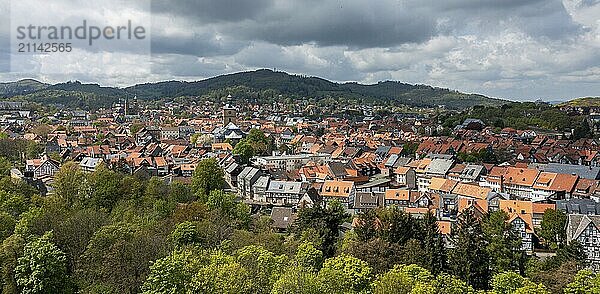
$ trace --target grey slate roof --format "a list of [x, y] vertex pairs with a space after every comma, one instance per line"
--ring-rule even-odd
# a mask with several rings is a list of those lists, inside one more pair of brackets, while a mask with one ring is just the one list
[[364, 209], [378, 207], [383, 205], [385, 197], [385, 192], [357, 192], [354, 199], [353, 208], [356, 209]]
[[240, 181], [244, 179], [253, 168], [248, 166], [247, 165], [238, 175], [238, 181]]
[[268, 175], [267, 177], [266, 175], [258, 178], [256, 182], [254, 183], [253, 187], [256, 188], [260, 188], [267, 189], [268, 184], [270, 179]]
[[577, 239], [590, 224], [594, 225], [598, 230], [600, 223], [600, 216], [595, 215], [572, 214], [568, 215], [566, 232], [567, 236], [567, 242], [570, 242], [572, 240]]
[[271, 214], [271, 219], [272, 217], [273, 221], [272, 227], [280, 229], [287, 229], [294, 221], [297, 217], [293, 212], [292, 208], [284, 207], [274, 207]]
[[412, 159], [408, 157], [399, 157], [394, 164], [394, 168], [401, 166], [404, 166], [411, 162]]
[[375, 153], [382, 158], [386, 157], [391, 148], [391, 146], [381, 146], [376, 149]]
[[80, 166], [90, 168], [95, 168], [101, 161], [102, 163], [102, 159], [98, 158], [84, 157], [80, 163]]
[[236, 162], [232, 162], [225, 170], [225, 172], [230, 174], [234, 172], [238, 167], [239, 166]]
[[388, 159], [384, 164], [387, 167], [393, 167], [396, 161], [398, 160], [399, 156], [396, 154], [391, 154]]
[[590, 199], [571, 199], [567, 200], [560, 200], [556, 202], [557, 209], [561, 210], [568, 214], [579, 214], [592, 215], [596, 215], [600, 214], [600, 204]]
[[347, 176], [348, 174], [345, 167], [345, 164], [340, 162], [329, 162], [328, 165], [331, 171], [337, 179], [338, 178], [343, 178]]
[[302, 189], [302, 183], [300, 182], [282, 181], [278, 181], [274, 180], [269, 183], [267, 190], [268, 193], [294, 194], [300, 194]]
[[542, 171], [558, 173], [567, 174], [575, 174], [582, 178], [597, 180], [600, 180], [600, 167], [595, 167], [579, 165], [564, 164], [556, 163], [549, 163], [547, 164], [530, 164], [529, 167], [532, 168], [536, 168]]
[[425, 173], [430, 174], [446, 175], [452, 166], [454, 162], [454, 160], [450, 159], [433, 159], [430, 164], [426, 167]]
[[484, 168], [482, 165], [478, 165], [468, 164], [463, 170], [461, 174], [460, 173], [460, 178], [464, 179], [475, 180], [481, 175]]
[[251, 180], [259, 171], [259, 169], [255, 168], [251, 168], [247, 175], [246, 175], [244, 179], [249, 180]]

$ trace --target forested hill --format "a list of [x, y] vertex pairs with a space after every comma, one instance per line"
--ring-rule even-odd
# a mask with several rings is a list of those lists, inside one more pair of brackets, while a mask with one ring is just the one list
[[[165, 82], [141, 84], [125, 88], [102, 87], [95, 84], [84, 84], [77, 82], [71, 82], [52, 85], [38, 84], [34, 87], [23, 90], [1, 91], [0, 95], [9, 98], [32, 101], [47, 104], [61, 104], [71, 107], [80, 107], [89, 108], [109, 106], [120, 97], [136, 95], [141, 99], [150, 100], [183, 96], [201, 97], [213, 95], [217, 92], [233, 88], [244, 89], [245, 93], [254, 92], [259, 99], [264, 98], [290, 97], [298, 99], [309, 98], [319, 99], [324, 98], [345, 99], [363, 102], [390, 105], [404, 105], [420, 107], [427, 107], [443, 105], [450, 109], [463, 109], [475, 105], [498, 106], [503, 104], [507, 101], [474, 94], [466, 94], [455, 91], [423, 85], [414, 85], [392, 81], [380, 82], [376, 84], [366, 85], [355, 83], [336, 83], [320, 78], [295, 75], [263, 69], [219, 76], [194, 82], [169, 81]], [[2, 84], [7, 88], [20, 82]]]
[[582, 97], [584, 98], [579, 98], [575, 99], [559, 104], [558, 106], [585, 107], [599, 107], [600, 105], [600, 97]]

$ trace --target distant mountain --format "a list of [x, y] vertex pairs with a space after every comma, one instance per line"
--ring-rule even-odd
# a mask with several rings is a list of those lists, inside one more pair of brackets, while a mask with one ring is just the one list
[[16, 82], [0, 83], [0, 97], [8, 97], [18, 95], [23, 95], [47, 88], [50, 85], [31, 79], [24, 79]]
[[321, 78], [295, 75], [263, 69], [260, 70], [223, 75], [196, 82], [177, 82], [173, 81], [138, 85], [126, 89], [143, 98], [150, 98], [180, 96], [201, 96], [215, 90], [239, 86], [243, 86], [260, 91], [273, 90], [281, 94], [302, 97], [311, 97], [322, 98], [326, 97], [356, 99], [412, 106], [428, 107], [442, 105], [452, 109], [462, 109], [477, 105], [502, 105], [508, 101], [475, 94], [466, 94], [425, 85], [414, 85], [392, 81], [380, 82], [376, 84], [366, 85], [355, 83], [336, 83]]
[[125, 88], [102, 87], [96, 84], [84, 84], [77, 82], [71, 82], [52, 85], [46, 85], [41, 83], [27, 91], [6, 91], [11, 94], [4, 97], [16, 96], [25, 100], [48, 104], [61, 104], [71, 107], [107, 107], [120, 98], [135, 95], [140, 99], [151, 100], [184, 96], [195, 97], [220, 94], [224, 90], [241, 87], [247, 91], [256, 92], [255, 99], [262, 99], [260, 93], [269, 92], [273, 97], [286, 96], [298, 99], [307, 98], [321, 99], [326, 98], [345, 99], [389, 105], [405, 105], [419, 107], [433, 107], [442, 105], [450, 109], [464, 109], [475, 105], [500, 106], [508, 101], [475, 94], [467, 94], [440, 88], [423, 85], [414, 85], [392, 81], [380, 82], [376, 84], [367, 85], [356, 83], [336, 83], [321, 78], [290, 74], [263, 69], [260, 70], [223, 75], [195, 82], [169, 81], [164, 82], [140, 84]]

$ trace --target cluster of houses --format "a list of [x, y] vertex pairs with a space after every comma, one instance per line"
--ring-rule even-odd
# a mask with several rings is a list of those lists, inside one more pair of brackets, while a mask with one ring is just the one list
[[[197, 165], [203, 158], [215, 157], [223, 169], [229, 190], [251, 206], [270, 209], [277, 228], [284, 230], [292, 223], [299, 208], [337, 200], [353, 215], [375, 207], [397, 206], [417, 218], [431, 212], [437, 217], [440, 232], [449, 237], [457, 217], [466, 210], [474, 210], [478, 216], [498, 209], [506, 212], [512, 225], [522, 238], [522, 248], [530, 253], [544, 243], [536, 233], [546, 209], [560, 209], [568, 214], [568, 239], [581, 241], [592, 264], [600, 265], [600, 255], [595, 253], [600, 246], [600, 208], [596, 205], [600, 199], [600, 143], [591, 139], [569, 140], [558, 134], [506, 128], [496, 132], [481, 121], [470, 119], [452, 130], [453, 136], [431, 136], [445, 129], [424, 115], [393, 116], [380, 118], [366, 117], [361, 121], [330, 117], [317, 121], [274, 110], [285, 108], [274, 104], [271, 112], [261, 113], [259, 107], [244, 106], [244, 120], [239, 119], [238, 108], [226, 104], [216, 116], [214, 110], [191, 106], [185, 110], [194, 113], [194, 118], [174, 118], [168, 114], [180, 111], [182, 107], [170, 103], [160, 110], [143, 109], [135, 103], [124, 102], [122, 106], [94, 114], [95, 119], [86, 111], [73, 111], [64, 116], [54, 115], [50, 118], [59, 122], [46, 134], [24, 131], [22, 137], [42, 144], [45, 150], [39, 158], [27, 160], [23, 171], [14, 171], [15, 175], [43, 183], [51, 194], [52, 181], [62, 162], [76, 161], [84, 172], [93, 172], [101, 163], [128, 174], [149, 178], [155, 176], [188, 183]], [[243, 139], [251, 128], [261, 129], [277, 148], [271, 156], [256, 156], [245, 166], [232, 152], [236, 143]], [[497, 164], [468, 163], [485, 161], [482, 156], [494, 154]], [[18, 133], [13, 124], [5, 133]], [[20, 105], [6, 105], [11, 110]]]

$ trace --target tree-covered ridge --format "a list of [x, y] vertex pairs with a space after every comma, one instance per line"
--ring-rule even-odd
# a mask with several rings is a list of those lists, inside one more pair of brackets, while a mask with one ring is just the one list
[[25, 93], [32, 92], [47, 88], [50, 85], [31, 79], [24, 79], [16, 82], [0, 83], [0, 97], [8, 97]]
[[118, 99], [137, 95], [139, 99], [152, 100], [167, 98], [212, 96], [216, 91], [241, 87], [245, 89], [247, 94], [259, 102], [268, 102], [263, 99], [279, 99], [279, 95], [295, 100], [309, 98], [320, 100], [328, 98], [338, 100], [394, 106], [403, 105], [418, 107], [436, 107], [443, 105], [450, 109], [464, 109], [474, 105], [499, 106], [507, 101], [474, 94], [466, 94], [455, 91], [423, 85], [414, 85], [391, 81], [380, 82], [376, 84], [366, 85], [355, 83], [336, 83], [320, 78], [295, 75], [263, 69], [255, 71], [237, 73], [219, 76], [195, 82], [187, 82], [173, 81], [141, 84], [125, 88], [102, 87], [95, 84], [84, 84], [77, 82], [64, 83], [37, 88], [35, 94], [28, 91], [19, 91], [7, 92], [4, 96], [42, 103], [51, 104], [59, 103], [71, 107], [106, 107]]
[[461, 123], [468, 118], [480, 119], [488, 126], [501, 129], [507, 127], [523, 130], [523, 129], [536, 128], [555, 131], [569, 131], [581, 126], [585, 118], [581, 116], [570, 116], [566, 113], [555, 107], [545, 103], [523, 102], [513, 102], [497, 107], [492, 107], [476, 106], [472, 108], [461, 112], [457, 114], [449, 113], [441, 115], [440, 120], [445, 127], [453, 127]]
[[565, 102], [558, 105], [560, 107], [568, 106], [575, 107], [599, 107], [600, 105], [600, 97], [582, 97]]
[[264, 69], [255, 71], [238, 73], [220, 76], [196, 82], [166, 82], [162, 83], [137, 85], [128, 89], [144, 97], [154, 94], [165, 96], [201, 96], [209, 93], [214, 90], [239, 86], [247, 87], [257, 91], [271, 90], [278, 94], [300, 98], [304, 97], [311, 98], [341, 98], [350, 100], [355, 99], [366, 103], [375, 102], [391, 105], [403, 104], [413, 106], [435, 107], [442, 104], [452, 109], [462, 109], [474, 105], [501, 105], [507, 101], [489, 98], [481, 95], [465, 94], [450, 90], [423, 85], [414, 85], [398, 82], [388, 81], [370, 85], [366, 85], [355, 83], [335, 83], [321, 78], [287, 74], [283, 72], [276, 72]]

